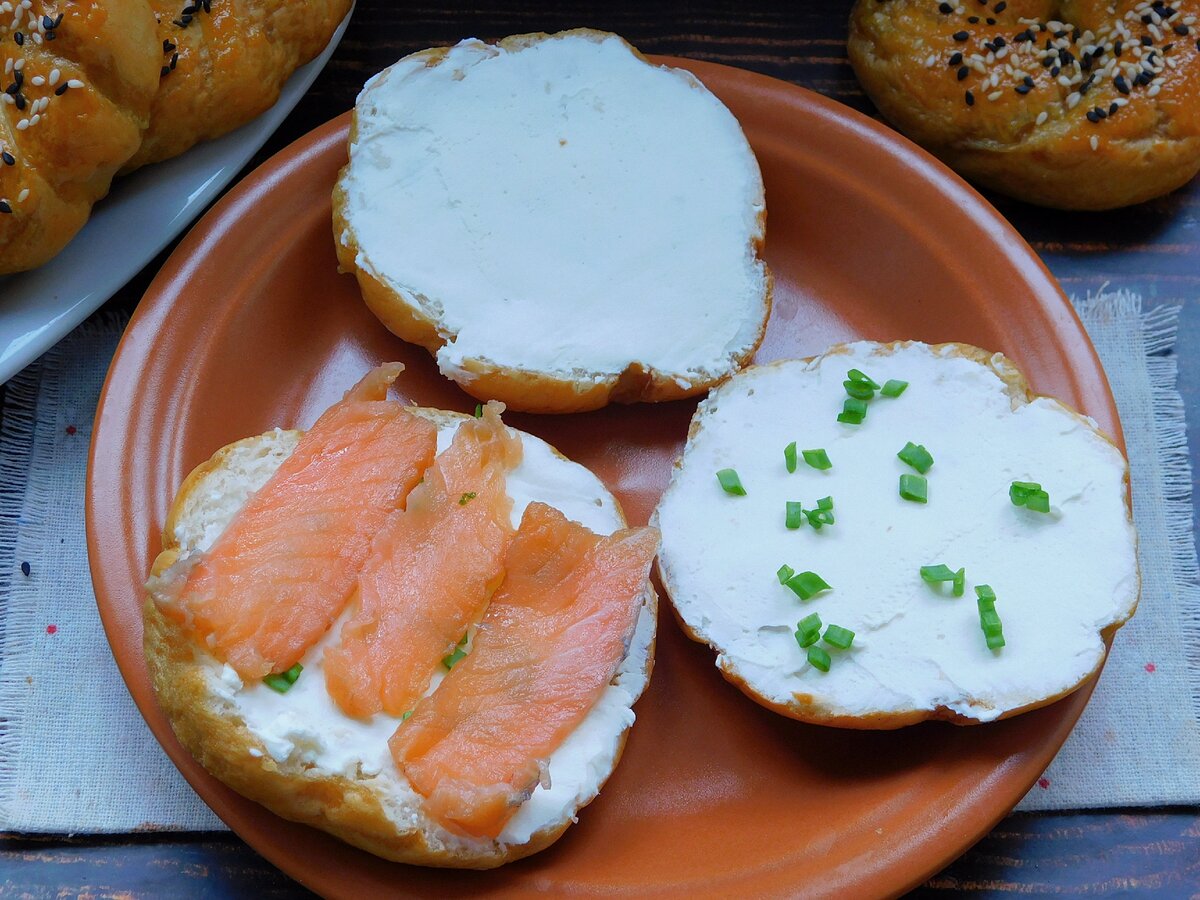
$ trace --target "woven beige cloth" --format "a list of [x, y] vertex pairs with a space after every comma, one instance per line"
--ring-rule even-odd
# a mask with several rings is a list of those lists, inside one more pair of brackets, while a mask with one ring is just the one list
[[[87, 567], [83, 520], [84, 480], [91, 423], [102, 381], [124, 323], [102, 318], [91, 320], [9, 384], [0, 436], [0, 830], [50, 833], [123, 832], [144, 829], [208, 830], [223, 827], [175, 770], [149, 732], [118, 674], [98, 619]], [[1103, 677], [1077, 729], [1020, 809], [1065, 809], [1200, 802], [1200, 611], [1183, 406], [1175, 387], [1174, 339], [1178, 307], [1161, 307], [1144, 314], [1139, 297], [1111, 292], [1076, 304], [1108, 372], [1124, 425], [1129, 452], [1144, 582], [1139, 613], [1118, 635]]]

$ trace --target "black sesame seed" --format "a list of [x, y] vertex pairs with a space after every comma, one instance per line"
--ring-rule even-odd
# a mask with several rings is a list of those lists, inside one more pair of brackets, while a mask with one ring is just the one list
[[11, 96], [15, 96], [20, 90], [20, 85], [14, 82], [14, 83], [9, 85], [4, 92]]
[[968, 90], [965, 93], [965, 101], [968, 106], [973, 106], [975, 102], [975, 98], [972, 91]]
[[1123, 50], [1123, 43], [1121, 40], [1117, 40], [1114, 44], [1114, 55], [1117, 57], [1121, 57]]
[[946, 2], [943, 2], [939, 4], [938, 10], [943, 14], [949, 14], [953, 12], [954, 8], [952, 5]]
[[1143, 35], [1140, 40], [1141, 46], [1152, 46], [1153, 42], [1151, 38], [1147, 35]]
[[1104, 108], [1100, 107], [1096, 107], [1095, 112], [1099, 119], [1107, 119], [1107, 112]]
[[64, 17], [64, 13], [59, 13], [54, 20], [53, 29], [58, 29], [62, 22]]
[[14, 95], [15, 105], [19, 111], [23, 111], [26, 107], [27, 103], [26, 98], [19, 92]]
[[64, 94], [68, 90], [69, 86], [68, 82], [63, 82], [55, 91], [55, 96], [60, 96]]
[[1025, 95], [1029, 93], [1032, 89], [1029, 85], [1024, 84], [1020, 84], [1015, 87], [1015, 91], [1020, 95]]
[[1001, 2], [997, 3], [994, 8], [994, 12], [998, 14], [1003, 12], [1007, 8], [1007, 4], [1006, 0], [1001, 0]]
[[23, 575], [27, 577], [31, 575], [31, 567], [29, 561], [22, 561], [20, 565], [20, 569]]
[[179, 53], [175, 52], [172, 56], [168, 67], [172, 70], [176, 68], [179, 57]]
[[1123, 75], [1117, 75], [1113, 81], [1114, 85], [1119, 92], [1123, 94], [1130, 94], [1130, 89], [1129, 84]]
[[1035, 85], [1033, 78], [1027, 75], [1023, 79], [1023, 83], [1032, 89]]
[[1153, 17], [1149, 14], [1144, 14], [1141, 18], [1142, 23], [1148, 25], [1153, 23]]
[[[7, 200], [0, 200], [0, 213], [8, 214], [12, 214], [12, 209], [10, 205]], [[21, 570], [24, 571], [24, 568]]]
[[52, 41], [56, 39], [56, 31], [46, 31], [44, 37], [46, 41]]
[[1174, 46], [1173, 42], [1164, 45], [1161, 49], [1163, 53], [1170, 52]]
[[192, 15], [198, 11], [197, 5], [189, 4], [183, 8], [182, 15], [187, 16]]
[[957, 50], [950, 57], [948, 63], [949, 66], [956, 66], [962, 63], [963, 59], [963, 54]]
[[165, 53], [170, 52], [176, 49], [177, 45], [168, 40], [164, 40], [162, 44], [164, 54]]
[[1087, 111], [1086, 116], [1087, 119], [1094, 124], [1099, 122], [1099, 117], [1096, 110], [1092, 109]]
[[55, 26], [54, 20], [48, 15], [43, 15], [41, 24], [45, 30], [52, 30]]
[[957, 80], [961, 81], [965, 79], [968, 75], [970, 71], [969, 67], [963, 64], [957, 71], [956, 76]]
[[985, 23], [990, 26], [994, 26], [996, 24], [996, 20], [990, 16], [985, 19]]
[[14, 83], [18, 89], [23, 85], [24, 81], [24, 74], [22, 70], [17, 70], [13, 73], [14, 75]]
[[966, 42], [969, 38], [969, 32], [965, 31], [957, 31], [952, 36], [954, 40], [960, 42]]
[[997, 48], [1003, 48], [1007, 44], [1006, 40], [1003, 36], [999, 36], [995, 38], [994, 43]]
[[1057, 77], [1060, 73], [1062, 69], [1056, 65], [1051, 68], [1050, 73], [1051, 77]]
[[1187, 36], [1190, 32], [1189, 26], [1181, 24], [1174, 26], [1173, 31], [1178, 35], [1183, 36]]
[[7, 165], [11, 166], [15, 165], [15, 157], [10, 153], [6, 151], [0, 151], [0, 161]]
[[1198, 40], [1196, 46], [1197, 46], [1197, 50], [1200, 50], [1200, 40]]
[[160, 70], [160, 78], [165, 76], [169, 74], [171, 70], [169, 66], [163, 65]]
[[1110, 105], [1108, 111], [1108, 115], [1114, 115], [1120, 108], [1119, 104], [1114, 101]]
[[977, 16], [970, 16], [967, 20], [969, 24], [979, 24], [981, 18]]
[[14, 35], [14, 39], [15, 43], [19, 46], [23, 46], [24, 40], [24, 34], [21, 32], [16, 32]]

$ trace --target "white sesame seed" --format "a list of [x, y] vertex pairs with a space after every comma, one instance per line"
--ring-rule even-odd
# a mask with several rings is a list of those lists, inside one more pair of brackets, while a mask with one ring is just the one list
[[26, 130], [29, 126], [29, 119], [23, 118], [18, 121], [17, 126], [17, 130], [21, 131]]
[[1042, 111], [1036, 118], [1035, 124], [1040, 126], [1046, 122], [1049, 116], [1048, 111]]
[[45, 82], [45, 78], [39, 75], [35, 76], [31, 79], [31, 84], [35, 86], [42, 86]]
[[1072, 109], [1080, 102], [1081, 96], [1078, 92], [1073, 92], [1066, 97], [1067, 109]]
[[10, 105], [15, 105], [15, 99], [10, 95], [6, 93], [0, 93], [0, 100]]
[[67, 83], [69, 88], [74, 89], [79, 89], [84, 87], [84, 82], [78, 79], [70, 79]]
[[1009, 47], [1005, 46], [996, 51], [996, 59], [1002, 59], [1008, 55], [1009, 51]]
[[13, 58], [9, 57], [6, 61], [5, 66], [5, 73], [6, 75], [12, 72], [14, 62]]
[[1129, 103], [1128, 98], [1122, 97], [1117, 97], [1112, 102], [1121, 108]]
[[1154, 37], [1156, 41], [1162, 41], [1163, 36], [1160, 28], [1155, 24], [1151, 24], [1147, 27]]
[[1099, 137], [1093, 134], [1090, 138], [1090, 146], [1093, 151], [1097, 150], [1099, 145]]
[[22, 57], [17, 59], [14, 63], [14, 70], [20, 71], [24, 68], [25, 60], [26, 58]]
[[17, 197], [17, 202], [24, 202], [27, 198], [30, 192], [30, 188], [23, 188]]
[[61, 75], [60, 71], [57, 67], [51, 70], [49, 77], [49, 82], [50, 86], [55, 86], [59, 80]]
[[38, 114], [34, 114], [29, 120], [30, 126], [36, 125], [40, 120], [41, 116]]
[[1155, 97], [1159, 94], [1162, 86], [1158, 84], [1154, 84], [1150, 86], [1147, 92], [1147, 96], [1151, 97]]
[[1057, 79], [1058, 84], [1065, 88], [1070, 88], [1073, 84], [1072, 79], [1065, 75], [1060, 75]]
[[930, 54], [927, 58], [925, 62], [925, 68], [931, 68], [935, 65], [936, 61], [936, 55]]
[[1002, 96], [1003, 92], [999, 90], [990, 93], [986, 95], [987, 99], [993, 102], [997, 100]]

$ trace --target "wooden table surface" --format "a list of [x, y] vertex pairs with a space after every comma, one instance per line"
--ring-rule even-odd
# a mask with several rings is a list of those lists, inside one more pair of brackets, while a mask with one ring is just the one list
[[[319, 124], [349, 108], [364, 79], [407, 53], [469, 37], [494, 38], [513, 33], [587, 26], [619, 32], [645, 52], [675, 54], [747, 68], [811, 88], [859, 110], [872, 112], [845, 58], [846, 21], [851, 0], [820, 3], [795, 0], [776, 9], [764, 4], [724, 2], [498, 2], [485, 9], [456, 9], [417, 3], [359, 0], [355, 16], [331, 62], [251, 167]], [[1144, 895], [1200, 898], [1200, 811], [1193, 808], [1011, 815], [982, 841], [913, 895], [1061, 894], [1099, 896]], [[1189, 430], [1193, 469], [1198, 472], [1195, 400], [1200, 396], [1200, 248], [1197, 232], [1200, 180], [1170, 197], [1115, 214], [1075, 214], [1046, 211], [996, 197], [995, 204], [1017, 227], [1071, 294], [1094, 291], [1110, 280], [1141, 291], [1149, 300], [1177, 298], [1184, 303], [1179, 340], [1180, 386], [1192, 417]], [[9, 837], [0, 842], [0, 897], [294, 897], [306, 893], [235, 837], [219, 834], [33, 839]], [[163, 258], [158, 259], [107, 305], [131, 311]]]

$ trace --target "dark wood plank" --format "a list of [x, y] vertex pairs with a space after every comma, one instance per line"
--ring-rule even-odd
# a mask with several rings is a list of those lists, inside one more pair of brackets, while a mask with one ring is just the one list
[[[587, 26], [618, 31], [646, 52], [681, 55], [744, 67], [803, 85], [871, 114], [846, 60], [844, 46], [849, 0], [821, 3], [759, 4], [665, 0], [657, 3], [508, 0], [483, 6], [359, 0], [356, 16], [329, 66], [248, 169], [351, 105], [364, 79], [408, 52], [473, 36], [488, 38], [521, 32]], [[1014, 815], [912, 896], [1035, 894], [1200, 897], [1200, 811], [1174, 810]], [[1150, 299], [1177, 299], [1184, 304], [1179, 343], [1180, 387], [1191, 411], [1200, 399], [1200, 184], [1195, 183], [1170, 197], [1119, 213], [1087, 214], [1046, 211], [1001, 198], [991, 198], [1047, 263], [1069, 293], [1086, 293], [1109, 281], [1140, 290]], [[308, 894], [233, 836], [206, 834], [0, 840], [0, 897], [300, 897]], [[107, 305], [131, 312], [164, 258], [165, 252]], [[1197, 422], [1195, 414], [1190, 427], [1193, 468], [1199, 473]]]

